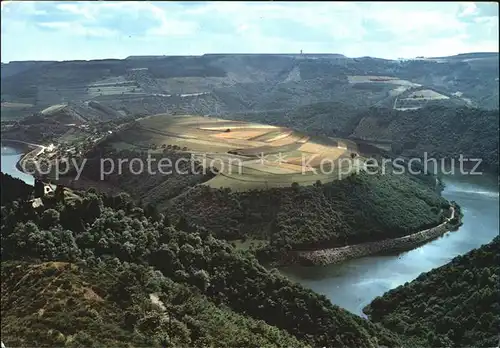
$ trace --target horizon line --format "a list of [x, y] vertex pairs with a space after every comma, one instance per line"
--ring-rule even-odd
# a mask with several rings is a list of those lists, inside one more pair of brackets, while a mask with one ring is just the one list
[[392, 59], [386, 58], [381, 58], [374, 56], [366, 56], [350, 57], [340, 53], [307, 53], [303, 52], [285, 53], [214, 53], [192, 54], [172, 54], [134, 55], [130, 55], [124, 58], [115, 58], [111, 57], [107, 58], [85, 59], [57, 60], [38, 60], [34, 59], [18, 60], [14, 60], [6, 62], [1, 61], [1, 64], [6, 64], [24, 62], [85, 62], [109, 60], [119, 60], [136, 59], [180, 57], [192, 57], [215, 56], [228, 56], [232, 55], [237, 56], [255, 56], [259, 55], [264, 56], [332, 56], [342, 56], [338, 58], [352, 59], [371, 58], [387, 60], [420, 59], [435, 59], [453, 57], [469, 54], [499, 54], [499, 51], [481, 51], [477, 52], [471, 51], [473, 52], [466, 52], [445, 56], [427, 56], [405, 57], [401, 57]]

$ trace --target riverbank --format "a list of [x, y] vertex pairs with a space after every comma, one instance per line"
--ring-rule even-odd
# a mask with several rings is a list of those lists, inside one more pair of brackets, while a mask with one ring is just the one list
[[2, 172], [6, 173], [10, 175], [23, 181], [29, 185], [34, 186], [34, 177], [31, 175], [25, 172], [21, 166], [20, 160], [23, 158], [26, 153], [30, 152], [33, 147], [21, 142], [16, 142], [6, 141], [2, 138], [2, 160], [1, 162]]
[[[25, 169], [27, 168], [26, 163], [27, 159], [33, 161], [37, 156], [43, 152], [45, 148], [43, 146], [32, 146], [31, 149], [31, 151], [25, 152], [17, 162], [16, 165], [16, 169], [23, 173], [31, 175], [31, 173], [26, 172]], [[36, 148], [32, 149], [34, 147]]]
[[12, 139], [2, 139], [1, 142], [2, 147], [8, 147], [13, 149], [17, 149], [21, 155], [19, 159], [15, 164], [15, 168], [19, 171], [26, 174], [31, 175], [30, 173], [26, 173], [24, 169], [26, 168], [23, 163], [29, 158], [36, 158], [45, 148], [45, 146], [24, 141], [20, 140]]
[[[41, 145], [8, 139], [9, 140], [2, 139], [2, 150], [5, 148], [14, 150], [13, 151], [12, 155], [5, 154], [5, 158], [3, 151], [2, 154], [2, 163], [7, 162], [7, 166], [2, 165], [2, 172], [10, 175], [23, 181], [30, 186], [34, 186], [35, 182], [35, 176], [28, 171], [35, 168], [27, 167], [25, 161], [36, 158], [39, 154], [45, 150], [45, 146]], [[46, 192], [55, 190], [56, 186], [50, 183], [44, 182]]]
[[[450, 217], [440, 225], [405, 236], [397, 238], [359, 244], [336, 248], [323, 249], [311, 251], [292, 251], [286, 257], [281, 260], [282, 265], [300, 264], [309, 266], [334, 264], [353, 259], [385, 252], [403, 251], [410, 250], [438, 237], [449, 231], [456, 229], [461, 224], [461, 215], [453, 204], [450, 208]], [[459, 219], [453, 223], [452, 222], [455, 218]]]
[[25, 154], [29, 152], [35, 148], [35, 147], [24, 142], [20, 141], [13, 140], [7, 139], [1, 139], [1, 143], [2, 149], [6, 148], [14, 150], [15, 154]]

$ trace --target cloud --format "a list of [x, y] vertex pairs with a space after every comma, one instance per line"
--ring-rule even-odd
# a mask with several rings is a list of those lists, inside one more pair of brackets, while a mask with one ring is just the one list
[[91, 7], [83, 5], [83, 6], [79, 4], [68, 4], [62, 3], [64, 4], [60, 4], [56, 5], [56, 8], [62, 11], [68, 12], [78, 16], [82, 16], [87, 19], [92, 20], [96, 19], [92, 13], [93, 12]]
[[478, 8], [475, 3], [471, 2], [464, 2], [460, 5], [463, 6], [463, 10], [461, 12], [459, 16], [462, 17], [473, 15], [477, 13], [478, 12]]
[[52, 59], [86, 59], [149, 54], [197, 54], [223, 52], [276, 53], [298, 52], [341, 53], [351, 56], [376, 56], [384, 58], [410, 57], [418, 55], [446, 55], [478, 50], [498, 51], [498, 5], [493, 3], [453, 2], [399, 2], [394, 3], [372, 2], [196, 2], [189, 3], [161, 2], [35, 2], [24, 1], [14, 3], [2, 2], [2, 61], [26, 59], [37, 59], [42, 56]]
[[118, 35], [116, 31], [101, 27], [86, 27], [78, 23], [68, 22], [45, 22], [37, 24], [41, 27], [51, 29], [57, 31], [65, 30], [70, 32], [74, 35], [79, 35], [89, 37], [102, 37], [100, 38], [108, 37], [112, 37]]

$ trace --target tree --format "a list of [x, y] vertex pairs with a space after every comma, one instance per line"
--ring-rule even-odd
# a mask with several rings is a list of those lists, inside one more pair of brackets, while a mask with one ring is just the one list
[[189, 232], [190, 230], [190, 225], [189, 225], [187, 220], [184, 215], [182, 216], [181, 216], [175, 228], [178, 230], [186, 232]]
[[165, 213], [163, 220], [163, 224], [165, 227], [169, 227], [171, 226], [171, 222], [167, 215]]
[[206, 271], [204, 270], [197, 270], [193, 275], [193, 279], [194, 285], [195, 285], [203, 291], [206, 291], [210, 284], [210, 277]]
[[61, 185], [57, 185], [56, 189], [54, 193], [55, 198], [57, 202], [61, 202], [64, 203], [65, 198], [64, 187]]
[[130, 208], [132, 200], [129, 194], [123, 192], [113, 197], [113, 201], [112, 206], [115, 210], [119, 210], [122, 209], [126, 211]]
[[94, 187], [90, 187], [87, 189], [87, 193], [95, 194], [96, 195], [98, 194], [98, 190]]
[[42, 214], [40, 225], [43, 229], [49, 229], [59, 224], [60, 219], [60, 215], [58, 211], [54, 209], [46, 209]]
[[36, 178], [35, 177], [34, 188], [34, 198], [40, 198], [44, 197], [45, 192], [44, 183], [40, 180]]
[[144, 215], [153, 219], [153, 221], [159, 221], [160, 214], [158, 210], [154, 204], [148, 203], [144, 212], [146, 214]]
[[88, 194], [84, 199], [82, 203], [85, 208], [84, 215], [84, 221], [89, 222], [93, 221], [99, 217], [100, 217], [103, 207], [103, 203], [100, 197], [94, 194]]

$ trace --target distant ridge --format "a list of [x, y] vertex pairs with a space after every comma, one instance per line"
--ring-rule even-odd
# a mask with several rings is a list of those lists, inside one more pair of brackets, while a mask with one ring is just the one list
[[125, 58], [125, 60], [132, 60], [149, 59], [160, 59], [170, 57], [167, 55], [133, 55]]
[[[369, 58], [374, 59], [382, 59], [374, 56], [348, 57], [343, 54], [335, 53], [205, 53], [207, 54], [193, 55], [172, 54], [170, 55], [132, 55], [123, 59], [117, 58], [107, 58], [84, 60], [19, 60], [7, 62], [2, 62], [1, 65], [14, 64], [14, 65], [21, 64], [46, 63], [69, 62], [109, 61], [132, 60], [143, 60], [160, 59], [172, 57], [213, 57], [236, 56], [255, 56], [278, 57], [295, 57], [326, 58], [348, 58], [365, 59]], [[499, 52], [470, 52], [468, 53], [461, 53], [456, 55], [446, 56], [434, 56], [418, 57], [421, 59], [467, 59], [490, 58], [499, 58]], [[390, 59], [383, 59], [384, 60], [392, 60]]]
[[124, 59], [128, 60], [155, 59], [160, 59], [172, 57], [221, 57], [230, 56], [234, 57], [239, 56], [243, 57], [246, 56], [255, 56], [278, 57], [300, 57], [323, 58], [347, 58], [344, 54], [330, 53], [267, 53], [208, 53], [201, 55], [135, 55], [129, 56]]
[[457, 59], [488, 58], [498, 58], [499, 56], [499, 52], [472, 52], [468, 53], [462, 53], [455, 55], [450, 56], [432, 57], [426, 57], [429, 59]]
[[342, 54], [332, 53], [209, 53], [202, 56], [218, 57], [223, 56], [260, 56], [277, 57], [281, 56], [292, 57], [298, 56], [313, 57], [344, 58], [346, 58], [346, 56]]

